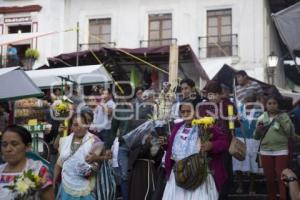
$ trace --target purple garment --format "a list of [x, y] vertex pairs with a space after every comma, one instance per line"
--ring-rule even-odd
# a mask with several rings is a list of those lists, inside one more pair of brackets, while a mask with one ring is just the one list
[[229, 142], [228, 135], [222, 132], [220, 128], [216, 126], [210, 129], [213, 134], [211, 141], [213, 145], [212, 150], [208, 152], [209, 157], [211, 158], [210, 163], [210, 168], [212, 172], [218, 191], [221, 191], [221, 189], [228, 177], [224, 164], [223, 155], [223, 153], [227, 152], [229, 148]]
[[[213, 135], [211, 141], [213, 145], [212, 150], [208, 152], [208, 154], [211, 160], [210, 161], [210, 168], [212, 172], [215, 182], [218, 191], [220, 191], [228, 176], [226, 172], [223, 160], [223, 153], [227, 151], [229, 147], [228, 136], [221, 131], [221, 129], [216, 126], [215, 126], [210, 130]], [[172, 148], [175, 137], [178, 132], [179, 128], [185, 123], [180, 123], [175, 125], [169, 138], [167, 150], [165, 159], [165, 163], [166, 177], [169, 178], [174, 163], [171, 158], [172, 154]]]

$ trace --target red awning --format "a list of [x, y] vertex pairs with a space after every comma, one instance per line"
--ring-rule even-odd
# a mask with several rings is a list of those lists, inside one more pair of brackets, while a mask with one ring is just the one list
[[[66, 66], [63, 64], [67, 63], [73, 66], [76, 66], [76, 57], [78, 56], [79, 61], [79, 65], [94, 65], [99, 63], [94, 57], [90, 50], [83, 51], [70, 53], [61, 54], [57, 56], [52, 58], [48, 58], [49, 66], [52, 67], [59, 67]], [[121, 50], [125, 51], [133, 55], [145, 60], [149, 61], [150, 63], [163, 62], [168, 65], [169, 59], [169, 46], [160, 46], [162, 47], [138, 48], [134, 49], [122, 48]], [[195, 77], [200, 76], [204, 80], [209, 80], [209, 78], [192, 49], [189, 45], [179, 45], [179, 68], [185, 68], [181, 62], [187, 62], [191, 63], [194, 67], [190, 69], [188, 74], [187, 72], [187, 76]], [[114, 60], [121, 65], [122, 60], [125, 61], [130, 61], [134, 60], [134, 59], [115, 48], [103, 47], [99, 49], [92, 52], [98, 56], [102, 63], [105, 63]]]

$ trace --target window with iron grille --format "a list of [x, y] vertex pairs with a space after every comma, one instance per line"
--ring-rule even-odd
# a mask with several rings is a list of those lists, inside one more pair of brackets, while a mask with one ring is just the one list
[[109, 18], [103, 18], [101, 19], [90, 19], [89, 22], [89, 48], [92, 49], [96, 49], [104, 45], [107, 43], [111, 42], [111, 19]]
[[148, 46], [150, 47], [159, 46], [170, 45], [172, 42], [172, 14], [152, 14], [150, 15], [149, 16], [149, 34], [148, 40], [149, 38]]
[[231, 9], [225, 9], [223, 10], [215, 10], [207, 11], [207, 57], [216, 57], [231, 56], [232, 54], [232, 18]]

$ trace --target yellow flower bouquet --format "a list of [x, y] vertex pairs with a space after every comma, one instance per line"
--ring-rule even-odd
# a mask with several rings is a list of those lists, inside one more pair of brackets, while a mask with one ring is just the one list
[[[201, 143], [209, 142], [212, 137], [212, 135], [209, 130], [214, 125], [215, 121], [213, 117], [204, 117], [199, 119], [194, 119], [192, 122], [192, 126], [198, 126], [199, 133], [201, 141]], [[201, 150], [201, 155], [203, 156], [204, 162], [205, 167], [202, 169], [204, 169], [202, 173], [203, 173], [203, 177], [205, 177], [206, 178], [209, 173], [209, 161], [207, 156], [207, 152]]]
[[205, 142], [210, 140], [212, 135], [211, 134], [210, 132], [209, 134], [209, 128], [210, 128], [214, 125], [215, 121], [216, 120], [212, 117], [204, 117], [199, 119], [195, 119], [192, 121], [192, 125], [194, 126], [198, 126], [199, 127], [201, 132], [202, 132], [201, 135], [201, 142]]
[[65, 118], [70, 116], [71, 108], [71, 104], [66, 101], [61, 100], [57, 100], [53, 103], [52, 108], [54, 111], [55, 117], [61, 118]]
[[24, 172], [19, 176], [15, 177], [13, 182], [9, 185], [5, 186], [5, 188], [8, 188], [14, 195], [14, 200], [30, 200], [35, 194], [35, 193], [39, 191], [46, 180], [43, 178], [39, 176], [31, 170], [29, 170]]
[[213, 117], [204, 117], [199, 119], [195, 119], [192, 121], [192, 125], [200, 125], [206, 127], [204, 128], [211, 127], [213, 126], [215, 121]]

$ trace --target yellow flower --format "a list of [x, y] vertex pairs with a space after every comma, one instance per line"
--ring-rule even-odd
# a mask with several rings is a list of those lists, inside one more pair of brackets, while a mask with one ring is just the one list
[[33, 174], [35, 175], [33, 176], [35, 184], [38, 185], [39, 184], [39, 180], [40, 178], [37, 174]]
[[204, 126], [204, 128], [210, 127], [214, 124], [214, 120], [215, 121], [213, 117], [204, 117], [199, 119], [195, 119], [192, 121], [192, 125], [194, 126], [199, 125]]
[[55, 106], [54, 104], [54, 109], [58, 115], [68, 115], [68, 114], [70, 111], [70, 104], [67, 104], [69, 103], [58, 101], [60, 102], [56, 102]]
[[214, 118], [212, 117], [205, 117], [203, 118], [202, 118], [204, 126], [205, 125], [206, 125], [210, 126], [214, 124]]
[[26, 182], [21, 179], [19, 179], [16, 184], [16, 189], [18, 192], [19, 193], [22, 195], [27, 193], [30, 186], [27, 184], [26, 183]]
[[66, 111], [68, 110], [68, 106], [64, 103], [61, 103], [56, 106], [56, 110], [59, 112]]

